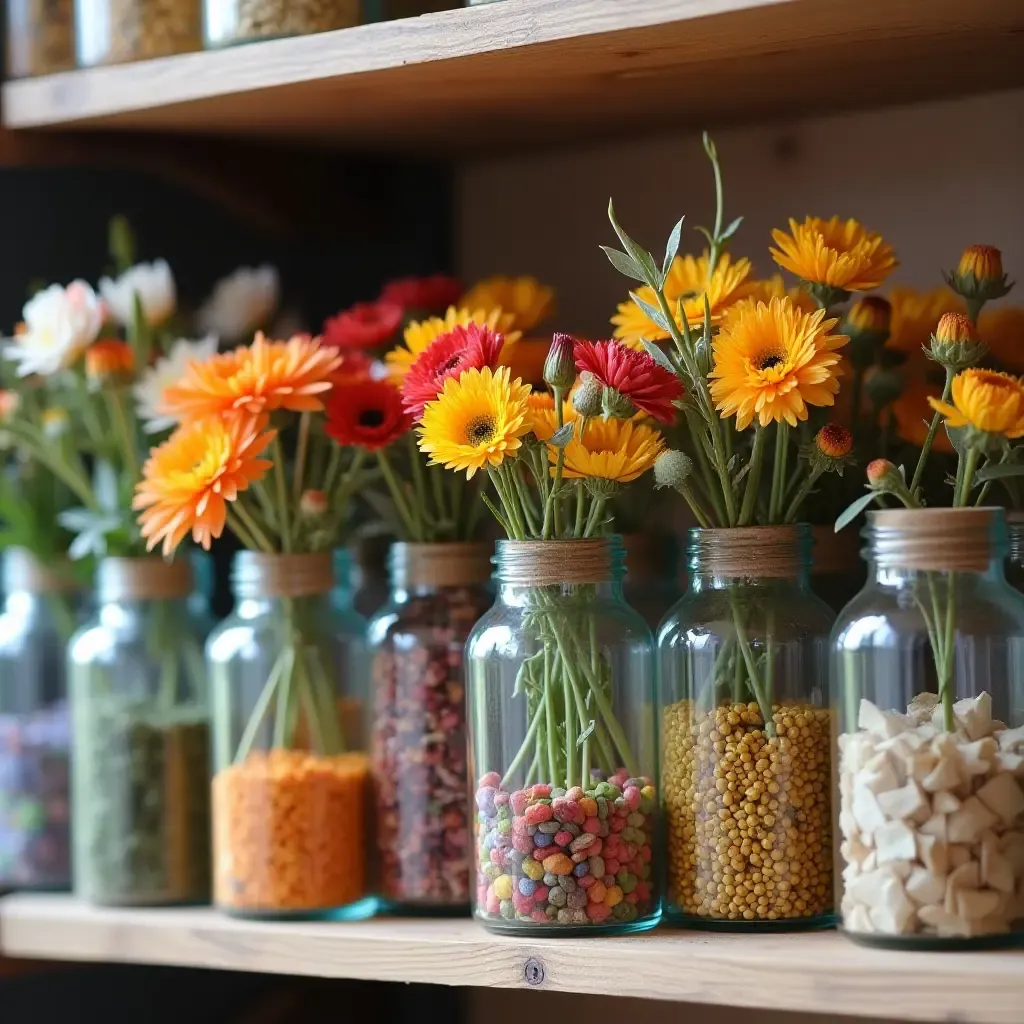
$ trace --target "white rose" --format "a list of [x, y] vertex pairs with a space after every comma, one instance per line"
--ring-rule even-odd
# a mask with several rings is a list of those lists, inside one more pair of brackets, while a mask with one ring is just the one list
[[24, 327], [5, 350], [5, 357], [17, 363], [17, 375], [23, 377], [32, 374], [49, 375], [73, 364], [84, 349], [95, 340], [101, 329], [105, 316], [104, 305], [89, 284], [81, 280], [75, 280], [65, 288], [55, 283], [35, 295], [24, 305], [22, 313]]
[[192, 361], [204, 361], [216, 353], [219, 341], [213, 334], [195, 341], [180, 339], [174, 342], [167, 355], [162, 356], [151, 366], [144, 369], [133, 386], [133, 393], [139, 418], [143, 423], [146, 433], [157, 433], [177, 425], [177, 419], [161, 411], [163, 395], [167, 387], [177, 384], [181, 380]]
[[215, 334], [226, 342], [246, 341], [258, 329], [267, 327], [278, 304], [280, 289], [278, 273], [273, 266], [263, 265], [257, 268], [241, 267], [217, 283], [211, 295], [198, 312], [198, 322], [201, 330]]
[[115, 280], [105, 277], [99, 281], [100, 291], [114, 318], [123, 326], [131, 323], [134, 307], [134, 295], [138, 292], [144, 318], [149, 326], [154, 327], [164, 323], [176, 309], [176, 290], [174, 278], [168, 263], [162, 259], [149, 263], [140, 263], [127, 270]]

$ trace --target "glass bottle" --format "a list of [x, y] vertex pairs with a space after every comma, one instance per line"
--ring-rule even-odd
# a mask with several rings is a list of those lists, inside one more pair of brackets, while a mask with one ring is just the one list
[[214, 704], [214, 778], [213, 782], [214, 900], [221, 909], [243, 916], [294, 917], [332, 916], [359, 917], [374, 912], [367, 872], [369, 760], [365, 753], [366, 661], [364, 638], [340, 630], [331, 606], [332, 553], [273, 555], [244, 551], [235, 556], [232, 578], [236, 609], [212, 634], [205, 648]]
[[97, 614], [73, 636], [67, 653], [73, 727], [73, 849], [76, 892], [92, 902], [107, 905], [149, 905], [206, 901], [209, 895], [209, 715], [201, 630], [188, 614], [187, 601], [193, 585], [188, 559], [168, 563], [158, 558], [104, 558], [97, 568]]
[[390, 549], [391, 598], [370, 622], [368, 632], [375, 702], [372, 745], [381, 897], [389, 909], [403, 912], [468, 913], [470, 901], [471, 865], [467, 795], [464, 648], [473, 626], [494, 602], [489, 585], [492, 544], [488, 543], [398, 543]]
[[467, 644], [471, 777], [474, 781], [476, 878], [473, 913], [489, 930], [524, 935], [580, 935], [638, 931], [655, 926], [660, 916], [659, 866], [654, 856], [657, 809], [653, 638], [644, 620], [622, 600], [624, 557], [619, 537], [589, 540], [541, 541], [499, 541], [497, 548], [498, 599], [473, 630]]
[[82, 67], [118, 64], [197, 51], [202, 48], [201, 13], [201, 0], [75, 0], [76, 53], [78, 65]]
[[857, 534], [852, 530], [843, 531], [837, 534], [832, 525], [813, 525], [811, 529], [812, 540], [811, 567], [811, 588], [834, 612], [838, 612], [859, 592], [864, 582], [863, 564], [860, 558]]
[[1024, 593], [1024, 512], [1007, 510], [1005, 514], [1008, 537], [1008, 549], [1005, 567], [1005, 573], [1007, 581], [1015, 590]]
[[288, 0], [203, 0], [205, 41], [208, 49], [246, 42], [311, 34], [352, 27], [360, 23], [360, 0], [305, 0], [301, 3]]
[[71, 884], [70, 829], [70, 726], [67, 698], [65, 647], [75, 623], [78, 585], [68, 566], [46, 567], [23, 549], [8, 549], [4, 555], [3, 576], [5, 597], [4, 610], [0, 618], [0, 889], [69, 889]]
[[1006, 528], [1001, 508], [937, 508], [875, 511], [868, 514], [868, 583], [839, 616], [832, 638], [832, 685], [839, 744], [837, 820], [842, 839], [836, 893], [846, 934], [860, 942], [884, 946], [954, 948], [1019, 942], [1022, 933], [1019, 894], [1024, 886], [1024, 791], [1020, 782], [1024, 759], [1024, 598], [1005, 582]]
[[73, 69], [75, 65], [74, 20], [74, 0], [7, 0], [7, 55], [6, 72], [8, 77], [15, 79], [54, 73]]
[[668, 534], [634, 533], [621, 536], [627, 560], [623, 588], [625, 599], [630, 606], [640, 613], [652, 630], [656, 630], [665, 614], [680, 597], [683, 589], [678, 579], [679, 565], [679, 545], [676, 538]]
[[810, 528], [799, 525], [691, 530], [689, 550], [690, 589], [667, 615], [658, 637], [663, 805], [668, 853], [668, 918], [686, 926], [736, 930], [828, 927], [833, 923], [830, 779], [831, 732], [826, 687], [828, 635], [834, 614], [809, 588]]

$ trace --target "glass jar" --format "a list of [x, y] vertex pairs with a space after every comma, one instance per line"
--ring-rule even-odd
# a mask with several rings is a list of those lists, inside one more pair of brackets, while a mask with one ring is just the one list
[[200, 547], [188, 552], [193, 576], [193, 588], [188, 600], [189, 613], [196, 622], [202, 623], [208, 635], [216, 619], [212, 607], [212, 602], [215, 584], [215, 565], [212, 555]]
[[363, 0], [363, 17], [367, 23], [415, 17], [425, 14], [437, 12], [459, 6], [456, 0]]
[[74, 0], [7, 0], [7, 77], [14, 79], [30, 77], [73, 69], [75, 65], [74, 20]]
[[196, 51], [202, 48], [201, 13], [201, 0], [75, 0], [75, 22], [77, 63], [82, 67], [118, 64]]
[[469, 911], [472, 856], [470, 852], [467, 795], [464, 648], [472, 628], [494, 601], [489, 584], [492, 543], [399, 543], [391, 547], [391, 599], [371, 621], [368, 631], [375, 702], [372, 749], [376, 804], [380, 894], [390, 910], [463, 914]]
[[860, 559], [856, 532], [852, 530], [836, 533], [832, 525], [815, 525], [810, 528], [813, 542], [811, 557], [811, 589], [837, 614], [860, 590], [864, 582], [863, 564]]
[[360, 0], [253, 0], [203, 0], [205, 40], [208, 49], [252, 41], [304, 35], [352, 27], [360, 23]]
[[473, 894], [475, 915], [489, 930], [524, 935], [580, 935], [638, 931], [655, 926], [660, 916], [659, 866], [654, 858], [657, 809], [653, 639], [647, 624], [622, 598], [624, 555], [619, 537], [601, 539], [553, 541], [499, 541], [497, 548], [498, 599], [473, 630], [467, 644], [471, 772], [475, 787], [477, 876]]
[[69, 889], [71, 884], [69, 759], [70, 755], [70, 727], [67, 698], [65, 646], [74, 627], [77, 584], [68, 566], [46, 567], [25, 550], [11, 548], [4, 553], [3, 580], [6, 597], [0, 621], [0, 889]]
[[679, 545], [675, 537], [667, 534], [634, 534], [623, 535], [622, 540], [626, 557], [626, 567], [623, 588], [625, 599], [630, 606], [640, 613], [652, 630], [656, 630], [665, 614], [681, 596], [682, 590], [678, 579], [679, 563]]
[[68, 665], [73, 727], [73, 850], [76, 893], [102, 905], [149, 905], [206, 901], [209, 895], [209, 713], [202, 653], [203, 632], [188, 615], [187, 600], [192, 588], [192, 573], [187, 559], [169, 563], [157, 558], [103, 558], [97, 570], [98, 614], [69, 641]]
[[691, 530], [689, 551], [690, 589], [667, 616], [659, 632], [659, 696], [662, 703], [662, 788], [668, 856], [667, 916], [677, 924], [731, 930], [829, 927], [832, 923], [831, 736], [826, 684], [828, 635], [834, 614], [809, 588], [810, 527], [799, 525]]
[[844, 931], [857, 941], [883, 946], [957, 948], [1019, 941], [1023, 930], [1019, 895], [1024, 887], [1024, 790], [1024, 598], [1005, 582], [1006, 529], [1001, 508], [937, 508], [875, 511], [868, 514], [868, 583], [840, 615], [832, 637], [832, 686], [838, 724], [838, 821], [842, 877], [835, 880]]
[[214, 778], [213, 783], [214, 901], [222, 909], [241, 916], [308, 917], [329, 915], [356, 918], [373, 912], [367, 875], [369, 760], [364, 751], [366, 692], [365, 644], [362, 638], [339, 630], [331, 605], [332, 553], [271, 555], [245, 551], [236, 554], [233, 570], [234, 612], [212, 634], [205, 648], [214, 702]]
[[1018, 591], [1024, 593], [1024, 512], [1007, 510], [1005, 514], [1008, 536], [1008, 550], [1005, 571], [1007, 582]]

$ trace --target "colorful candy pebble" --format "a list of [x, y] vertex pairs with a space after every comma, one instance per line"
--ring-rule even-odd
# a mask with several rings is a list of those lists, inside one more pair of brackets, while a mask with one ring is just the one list
[[525, 812], [525, 819], [528, 824], [537, 825], [552, 818], [552, 809], [550, 805], [537, 803], [528, 807]]
[[489, 856], [492, 863], [497, 866], [502, 866], [504, 858], [504, 850], [498, 847], [495, 847], [490, 850]]
[[567, 901], [567, 905], [570, 909], [577, 910], [583, 910], [587, 906], [588, 898], [588, 893], [584, 890], [577, 890], [568, 894]]
[[488, 814], [493, 813], [495, 807], [494, 798], [496, 791], [493, 787], [481, 787], [476, 794], [476, 802], [479, 809], [483, 812]]
[[591, 834], [597, 834], [600, 830], [600, 820], [596, 817], [588, 817], [584, 819], [583, 826], [583, 832]]
[[602, 838], [598, 836], [594, 840], [589, 846], [587, 846], [585, 851], [588, 857], [599, 855], [603, 851], [604, 842]]
[[493, 889], [499, 900], [507, 900], [511, 898], [513, 890], [513, 880], [510, 875], [504, 874], [495, 879], [493, 885]]
[[545, 871], [560, 876], [568, 875], [572, 870], [572, 863], [569, 857], [560, 853], [549, 856], [543, 860], [543, 866]]
[[621, 817], [614, 817], [610, 823], [610, 828], [612, 833], [620, 833], [625, 827], [625, 820]]
[[557, 886], [551, 888], [548, 893], [548, 902], [553, 906], [558, 907], [562, 907], [566, 905], [567, 898], [567, 894], [564, 889]]
[[500, 902], [492, 886], [488, 890], [486, 900], [486, 909], [489, 914], [497, 915], [500, 911]]
[[556, 833], [554, 838], [556, 843], [560, 846], [564, 847], [570, 844], [574, 840], [573, 834], [563, 829]]
[[650, 897], [650, 884], [644, 881], [638, 881], [638, 882], [634, 891], [639, 900], [646, 903]]
[[531, 789], [531, 796], [536, 800], [550, 797], [552, 788], [549, 784], [535, 784]]
[[530, 914], [534, 908], [534, 902], [531, 896], [526, 896], [519, 892], [514, 892], [512, 899], [513, 904], [518, 914]]
[[624, 900], [629, 903], [634, 905], [639, 902], [639, 898], [636, 891], [625, 894]]
[[532, 840], [535, 846], [540, 847], [546, 847], [552, 844], [553, 838], [551, 835], [539, 831], [534, 835]]
[[597, 884], [597, 880], [592, 874], [586, 874], [578, 879], [578, 885], [585, 889], [588, 889]]
[[627, 805], [631, 811], [635, 811], [640, 805], [642, 799], [640, 790], [634, 786], [627, 786], [624, 791], [623, 797]]
[[588, 817], [593, 817], [598, 815], [598, 803], [594, 798], [588, 796], [580, 799], [579, 804], [581, 808]]
[[622, 890], [618, 885], [613, 885], [607, 889], [605, 896], [603, 901], [605, 905], [613, 908], [623, 901], [624, 895]]
[[536, 889], [536, 882], [529, 878], [523, 877], [518, 880], [517, 886], [519, 891], [522, 895], [532, 897]]
[[616, 875], [621, 867], [620, 862], [615, 858], [605, 858], [605, 870], [607, 874]]
[[649, 799], [653, 800], [655, 796], [655, 791], [652, 785], [645, 785], [641, 790], [641, 794], [644, 799]]
[[571, 859], [577, 866], [588, 859], [587, 851], [580, 851], [582, 852], [575, 853], [571, 855]]
[[492, 771], [485, 774], [480, 780], [478, 784], [478, 788], [488, 787], [492, 788], [496, 788], [500, 785], [501, 779], [500, 775], [496, 772]]
[[509, 802], [509, 794], [499, 790], [494, 797], [494, 802], [496, 807], [501, 807], [507, 805]]
[[529, 794], [524, 790], [517, 790], [510, 795], [510, 805], [515, 815], [522, 815], [529, 803]]
[[588, 874], [589, 868], [586, 863], [577, 863], [573, 870], [573, 874], [579, 879]]
[[586, 913], [589, 920], [594, 923], [600, 923], [606, 920], [611, 914], [611, 909], [603, 904], [593, 903], [589, 903], [586, 909]]
[[603, 877], [606, 872], [605, 860], [601, 857], [592, 855], [588, 860], [589, 869], [591, 874], [597, 877]]
[[500, 904], [500, 913], [503, 918], [512, 919], [515, 917], [515, 908], [513, 902], [510, 900], [502, 900]]
[[651, 861], [652, 853], [650, 844], [644, 844], [640, 850], [640, 856], [644, 863], [648, 863]]
[[510, 819], [499, 819], [497, 826], [499, 834], [504, 835], [510, 835], [512, 828], [512, 823]]
[[536, 903], [546, 903], [548, 899], [549, 887], [542, 885], [538, 885], [535, 890], [533, 898]]
[[544, 884], [549, 887], [558, 886], [559, 876], [549, 872], [546, 872], [543, 877]]
[[531, 855], [536, 861], [542, 861], [549, 855], [549, 851], [543, 847], [539, 847], [534, 849]]
[[558, 911], [557, 918], [558, 923], [565, 925], [573, 923], [573, 911], [567, 908], [563, 908]]
[[524, 858], [521, 865], [521, 870], [524, 875], [535, 882], [540, 881], [544, 875], [544, 870], [541, 863], [531, 858]]
[[549, 922], [551, 920], [544, 911], [539, 909], [534, 909], [530, 916], [533, 921], [544, 924]]
[[606, 897], [607, 889], [605, 885], [601, 882], [595, 882], [589, 889], [588, 896], [590, 901], [598, 903], [603, 903]]

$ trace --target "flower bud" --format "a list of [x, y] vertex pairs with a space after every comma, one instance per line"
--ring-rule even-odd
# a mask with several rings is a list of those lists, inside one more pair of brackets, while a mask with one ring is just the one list
[[976, 339], [976, 332], [971, 322], [965, 315], [955, 312], [946, 312], [941, 317], [936, 327], [934, 334], [935, 339], [939, 344], [946, 345], [972, 341]]
[[588, 371], [584, 371], [581, 375], [580, 382], [572, 396], [572, 404], [577, 414], [585, 418], [593, 418], [602, 414], [602, 394], [604, 389], [600, 382]]
[[987, 354], [987, 347], [978, 337], [972, 321], [966, 315], [956, 312], [947, 312], [942, 315], [925, 350], [927, 355], [935, 361], [957, 372], [975, 365]]
[[44, 410], [41, 415], [41, 424], [43, 435], [49, 439], [56, 439], [67, 433], [69, 422], [69, 416], [63, 408], [57, 407], [51, 407]]
[[20, 397], [16, 392], [9, 390], [0, 390], [0, 422], [4, 422], [10, 420], [17, 412], [21, 403]]
[[961, 256], [956, 273], [961, 277], [972, 277], [981, 282], [997, 280], [1001, 280], [1004, 276], [1001, 253], [999, 249], [988, 245], [973, 245], [966, 248]]
[[127, 382], [133, 374], [135, 362], [134, 350], [125, 342], [115, 339], [96, 341], [85, 352], [85, 370], [86, 378], [92, 386], [99, 387], [108, 383], [118, 384]]
[[672, 449], [663, 452], [655, 461], [654, 470], [655, 484], [656, 488], [670, 487], [682, 493], [693, 470], [693, 462], [685, 453]]
[[881, 296], [869, 295], [855, 302], [848, 312], [845, 319], [844, 331], [852, 337], [862, 334], [882, 335], [884, 341], [889, 335], [892, 309], [890, 302]]
[[816, 447], [821, 454], [833, 459], [845, 457], [851, 452], [853, 445], [853, 439], [849, 430], [840, 424], [834, 423], [828, 423], [820, 429], [815, 438]]
[[575, 341], [573, 337], [564, 333], [555, 333], [544, 363], [543, 372], [543, 379], [551, 388], [566, 391], [571, 388], [575, 381], [577, 374], [574, 355]]
[[868, 483], [875, 490], [891, 490], [891, 484], [895, 481], [903, 482], [895, 465], [887, 459], [880, 458], [874, 460], [868, 464], [866, 472]]
[[630, 419], [637, 413], [637, 409], [630, 399], [613, 387], [605, 387], [602, 393], [602, 410], [605, 417], [624, 420]]
[[319, 518], [327, 512], [328, 506], [327, 496], [321, 490], [309, 489], [303, 492], [300, 499], [300, 511], [303, 516], [310, 519]]
[[1001, 297], [1009, 292], [1012, 286], [1003, 270], [1001, 251], [995, 247], [984, 245], [973, 245], [964, 250], [955, 272], [943, 275], [949, 286], [967, 301], [971, 319], [976, 320], [978, 313], [985, 302]]

